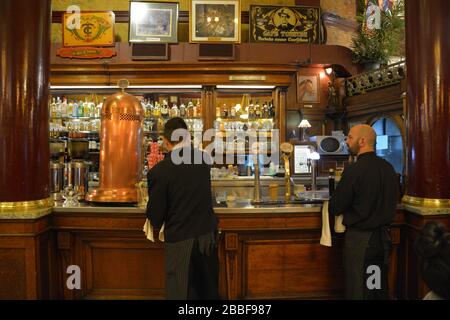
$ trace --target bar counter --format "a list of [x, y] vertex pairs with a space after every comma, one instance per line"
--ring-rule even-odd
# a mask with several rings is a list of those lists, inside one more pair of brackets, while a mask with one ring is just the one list
[[[222, 298], [227, 299], [318, 298], [322, 299], [341, 298], [343, 289], [341, 259], [342, 235], [333, 234], [333, 244], [332, 248], [319, 245], [322, 225], [321, 204], [299, 204], [253, 206], [247, 202], [237, 202], [228, 207], [218, 207], [214, 209], [219, 218], [220, 241], [219, 246], [220, 274], [220, 293]], [[62, 278], [58, 287], [64, 288], [65, 270], [71, 264], [79, 265], [84, 275], [81, 290], [63, 290], [57, 294], [66, 299], [131, 298], [164, 298], [164, 264], [163, 243], [158, 241], [154, 243], [146, 239], [142, 230], [145, 219], [145, 209], [134, 207], [103, 207], [84, 205], [74, 208], [54, 207], [53, 212], [53, 227], [56, 237], [56, 258]]]
[[[0, 225], [0, 246], [3, 250], [14, 249], [14, 255], [4, 256], [3, 273], [0, 278], [8, 280], [1, 283], [0, 298], [89, 299], [164, 299], [164, 245], [161, 241], [151, 242], [144, 236], [145, 209], [137, 207], [108, 207], [83, 204], [79, 207], [66, 208], [57, 205], [48, 213], [37, 218], [23, 218], [3, 219]], [[342, 254], [343, 234], [336, 234], [332, 231], [332, 248], [320, 245], [322, 225], [321, 204], [299, 204], [254, 206], [237, 201], [229, 207], [214, 207], [220, 221], [219, 228], [220, 296], [225, 299], [338, 299], [343, 297], [343, 283]], [[418, 259], [413, 247], [416, 236], [425, 223], [430, 220], [438, 220], [450, 227], [450, 215], [443, 211], [414, 212], [399, 205], [391, 231], [393, 246], [389, 279], [391, 298], [422, 298], [428, 290], [420, 279]], [[66, 283], [69, 276], [67, 268], [73, 265], [79, 266], [81, 271], [81, 288], [73, 290], [67, 288]], [[330, 219], [332, 229], [334, 220]]]

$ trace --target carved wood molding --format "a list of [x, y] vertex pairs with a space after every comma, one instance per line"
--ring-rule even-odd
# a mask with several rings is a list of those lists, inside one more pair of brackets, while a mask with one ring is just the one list
[[228, 299], [238, 299], [238, 253], [239, 239], [237, 233], [225, 233], [225, 252], [226, 250], [225, 258], [227, 286], [227, 291]]

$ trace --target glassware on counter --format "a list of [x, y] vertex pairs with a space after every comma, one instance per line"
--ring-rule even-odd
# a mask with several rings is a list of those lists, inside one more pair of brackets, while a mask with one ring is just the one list
[[63, 207], [75, 207], [80, 206], [80, 204], [77, 198], [78, 198], [79, 193], [78, 192], [78, 187], [73, 187], [72, 185], [68, 185], [61, 193], [62, 197], [66, 200], [63, 203]]

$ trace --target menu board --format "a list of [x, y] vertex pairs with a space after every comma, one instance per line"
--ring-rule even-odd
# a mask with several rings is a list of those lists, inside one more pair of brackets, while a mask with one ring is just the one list
[[294, 174], [309, 174], [310, 172], [310, 168], [308, 165], [308, 157], [311, 151], [310, 146], [308, 145], [295, 145], [294, 148]]

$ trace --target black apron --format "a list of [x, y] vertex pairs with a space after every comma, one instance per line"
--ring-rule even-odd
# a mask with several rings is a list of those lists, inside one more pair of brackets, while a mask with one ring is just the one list
[[[373, 230], [361, 230], [353, 228], [347, 228], [345, 235], [345, 240], [343, 254], [345, 278], [345, 299], [388, 299], [387, 276], [392, 243], [390, 237], [388, 227], [383, 227]], [[380, 267], [381, 273], [381, 289], [369, 289], [366, 282], [368, 276], [367, 269], [368, 265], [376, 265]]]
[[169, 242], [165, 243], [166, 299], [173, 300], [200, 299], [218, 299], [218, 267], [217, 242], [215, 232], [212, 232], [193, 238], [173, 243]]

